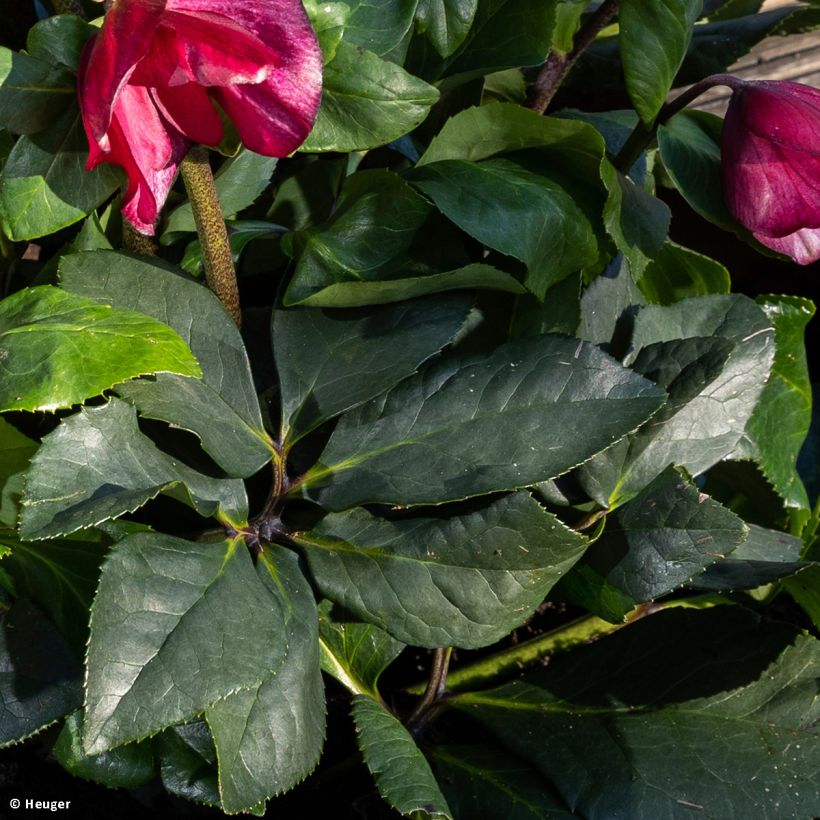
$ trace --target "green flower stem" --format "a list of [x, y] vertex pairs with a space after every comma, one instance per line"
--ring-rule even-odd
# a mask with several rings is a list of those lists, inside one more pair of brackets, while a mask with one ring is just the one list
[[596, 38], [599, 33], [612, 19], [618, 11], [619, 0], [605, 0], [578, 31], [571, 51], [565, 55], [552, 51], [547, 60], [541, 68], [530, 90], [528, 107], [543, 115], [560, 86], [577, 60]]
[[[453, 670], [447, 678], [447, 689], [453, 693], [499, 685], [504, 680], [528, 668], [541, 664], [545, 658], [556, 652], [566, 651], [582, 644], [614, 632], [635, 621], [659, 611], [675, 607], [703, 608], [730, 602], [717, 595], [704, 595], [691, 598], [639, 605], [627, 617], [623, 623], [612, 623], [591, 615], [583, 617], [561, 627], [492, 655]], [[425, 684], [418, 684], [405, 690], [412, 694], [419, 694]]]
[[127, 219], [123, 219], [122, 224], [122, 237], [123, 243], [127, 251], [146, 256], [156, 256], [158, 247], [155, 241], [147, 236], [138, 232]]
[[85, 19], [85, 13], [82, 6], [78, 0], [53, 0], [52, 4], [54, 9], [54, 12], [59, 15], [66, 14], [70, 14], [78, 16]]
[[639, 122], [616, 157], [613, 162], [616, 169], [626, 174], [643, 152], [655, 139], [657, 129], [707, 90], [718, 85], [725, 85], [732, 88], [739, 88], [744, 82], [729, 74], [716, 74], [705, 78], [683, 92], [673, 100], [664, 105], [652, 125]]
[[209, 286], [226, 308], [237, 325], [241, 327], [241, 314], [236, 274], [224, 218], [215, 185], [206, 149], [200, 146], [194, 146], [182, 161], [180, 168], [191, 205], [202, 249], [206, 278]]

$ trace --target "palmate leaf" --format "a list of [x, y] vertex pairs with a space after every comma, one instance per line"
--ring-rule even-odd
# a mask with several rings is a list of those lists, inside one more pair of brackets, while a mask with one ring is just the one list
[[207, 288], [164, 263], [110, 251], [97, 251], [66, 256], [59, 262], [62, 287], [71, 292], [117, 308], [136, 310], [170, 325], [190, 347], [202, 370], [202, 378], [197, 380], [171, 374], [159, 374], [155, 379], [136, 381], [118, 385], [117, 392], [137, 407], [141, 415], [162, 420], [195, 433], [211, 457], [231, 476], [245, 477], [254, 473], [270, 460], [274, 449], [264, 429], [246, 351], [238, 329], [219, 301]]
[[117, 544], [105, 564], [92, 610], [91, 632], [86, 663], [86, 703], [83, 731], [83, 749], [86, 754], [100, 753], [148, 736], [172, 724], [188, 720], [231, 693], [258, 686], [287, 656], [286, 612], [258, 576], [243, 541], [192, 542], [156, 533], [130, 535]]
[[463, 360], [445, 359], [403, 382], [387, 394], [343, 415], [317, 465], [307, 472], [301, 486], [327, 508], [335, 511], [371, 501], [407, 505], [450, 501], [501, 490], [525, 487], [560, 474], [608, 447], [646, 420], [663, 404], [665, 393], [587, 343], [559, 336], [544, 336], [501, 346], [492, 353]]
[[219, 788], [223, 810], [230, 813], [250, 810], [269, 797], [287, 790], [306, 777], [317, 763], [323, 747], [325, 732], [324, 688], [320, 670], [316, 606], [311, 588], [301, 571], [296, 554], [270, 546], [259, 556], [257, 574], [284, 620], [286, 656], [258, 685], [235, 692], [206, 709], [205, 717], [212, 734], [219, 762]]
[[83, 410], [63, 420], [55, 431], [46, 436], [32, 463], [28, 474], [20, 522], [20, 535], [27, 540], [64, 535], [134, 510], [162, 492], [172, 492], [205, 517], [215, 516], [239, 526], [247, 517], [247, 498], [243, 483], [237, 479], [218, 479], [207, 476], [177, 461], [157, 448], [139, 429], [135, 409], [122, 400], [112, 399], [104, 405]]
[[168, 372], [195, 377], [201, 376], [200, 368], [187, 345], [171, 328], [141, 313], [99, 304], [89, 299], [48, 286], [25, 289], [4, 299], [0, 305], [0, 410], [52, 410], [68, 407], [100, 393], [119, 382], [146, 374]]
[[620, 816], [683, 817], [702, 811], [704, 816], [774, 820], [786, 817], [813, 817], [820, 813], [820, 745], [814, 728], [819, 718], [816, 685], [820, 659], [817, 640], [779, 624], [761, 622], [755, 615], [736, 608], [720, 607], [709, 610], [672, 610], [641, 620], [591, 645], [552, 659], [549, 668], [497, 689], [455, 697], [452, 703], [484, 724], [503, 745], [529, 761], [548, 779], [572, 812], [591, 820]]
[[738, 517], [715, 501], [701, 495], [688, 478], [671, 466], [658, 476], [633, 499], [608, 518], [604, 531], [588, 549], [582, 561], [563, 582], [562, 591], [572, 599], [606, 620], [620, 622], [635, 604], [650, 601], [686, 583], [705, 568], [732, 553], [747, 537], [748, 529]]
[[378, 519], [361, 510], [327, 516], [314, 530], [293, 536], [302, 549], [315, 580], [322, 593], [362, 619], [377, 625], [405, 643], [429, 647], [453, 645], [470, 649], [492, 643], [525, 621], [563, 574], [578, 560], [588, 544], [585, 538], [567, 528], [524, 492], [506, 497], [477, 512], [448, 519], [411, 519], [392, 521]]
[[82, 702], [81, 665], [55, 627], [29, 601], [20, 598], [6, 611], [0, 610], [0, 747], [15, 743], [39, 731], [80, 706]]
[[357, 730], [357, 740], [367, 765], [373, 775], [380, 794], [389, 804], [401, 814], [422, 820], [452, 820], [453, 816], [436, 782], [429, 765], [410, 734], [400, 721], [383, 706], [365, 694], [353, 697], [353, 715]]
[[465, 322], [472, 300], [462, 293], [402, 302], [392, 306], [346, 311], [325, 311], [317, 309], [294, 309], [273, 311], [272, 334], [283, 407], [281, 436], [286, 448], [329, 419], [384, 392], [412, 373], [429, 358], [436, 354], [452, 340]]

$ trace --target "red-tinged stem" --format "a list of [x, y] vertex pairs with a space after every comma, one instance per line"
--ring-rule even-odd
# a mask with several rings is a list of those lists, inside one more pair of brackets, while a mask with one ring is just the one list
[[621, 173], [627, 173], [635, 162], [654, 139], [658, 127], [662, 125], [701, 95], [711, 88], [720, 85], [728, 86], [734, 90], [743, 86], [746, 82], [729, 74], [718, 74], [707, 77], [691, 86], [675, 98], [663, 106], [655, 120], [650, 126], [640, 121], [612, 163]]
[[543, 114], [570, 70], [578, 59], [591, 44], [600, 32], [612, 19], [618, 11], [619, 0], [604, 0], [577, 33], [571, 51], [565, 55], [553, 51], [541, 68], [530, 90], [528, 107], [537, 112]]
[[407, 727], [412, 733], [417, 734], [426, 722], [433, 707], [441, 700], [445, 691], [450, 659], [452, 652], [452, 647], [435, 649], [428, 685], [421, 699], [407, 721]]
[[223, 213], [216, 189], [207, 150], [200, 146], [193, 146], [179, 166], [190, 201], [202, 249], [204, 266], [208, 285], [226, 308], [237, 325], [241, 327], [241, 314], [237, 279]]

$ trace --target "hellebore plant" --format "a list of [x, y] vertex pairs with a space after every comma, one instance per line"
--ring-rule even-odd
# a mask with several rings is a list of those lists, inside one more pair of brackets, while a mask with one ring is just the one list
[[247, 148], [267, 156], [285, 157], [299, 147], [311, 130], [320, 101], [322, 57], [313, 30], [299, 0], [115, 0], [99, 33], [89, 40], [82, 57], [78, 79], [81, 112], [90, 147], [88, 169], [107, 161], [122, 166], [129, 178], [122, 211], [139, 232], [153, 235], [155, 222], [177, 173], [180, 162], [192, 144], [219, 145], [224, 129], [216, 104], [230, 118]]
[[820, 259], [820, 90], [798, 83], [778, 81], [759, 81], [745, 82], [734, 79], [731, 83], [733, 92], [725, 118], [722, 135], [723, 179], [727, 206], [734, 217], [764, 245], [804, 266]]
[[[775, 820], [820, 818], [820, 609], [818, 437], [809, 435], [814, 347], [804, 343], [815, 279], [759, 243], [806, 263], [818, 255], [818, 92], [795, 84], [741, 81], [723, 72], [754, 37], [820, 27], [815, 8], [745, 14], [760, 4], [715, 0], [388, 0], [347, 2], [300, 0], [115, 0], [100, 29], [68, 13], [0, 31], [0, 568], [0, 778], [10, 798], [68, 799], [79, 817], [106, 801], [88, 781], [119, 789], [124, 816], [201, 815], [173, 798], [208, 804], [228, 815], [492, 820], [512, 818]], [[717, 82], [734, 89], [727, 118], [684, 107]]]

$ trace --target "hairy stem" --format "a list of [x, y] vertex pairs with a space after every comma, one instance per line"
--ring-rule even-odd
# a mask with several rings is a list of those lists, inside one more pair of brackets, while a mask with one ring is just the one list
[[612, 163], [620, 171], [626, 175], [645, 149], [653, 142], [658, 128], [692, 102], [699, 96], [714, 86], [723, 85], [736, 89], [744, 85], [743, 81], [729, 74], [716, 74], [705, 78], [691, 86], [674, 99], [664, 105], [652, 125], [639, 122]]
[[138, 232], [127, 219], [123, 219], [122, 224], [122, 238], [124, 246], [127, 251], [146, 256], [156, 256], [158, 248], [157, 244], [152, 238]]
[[190, 201], [202, 249], [204, 266], [208, 285], [226, 308], [237, 325], [241, 327], [241, 314], [237, 280], [225, 222], [215, 185], [206, 149], [195, 145], [181, 162], [180, 169]]
[[425, 723], [431, 709], [443, 696], [446, 686], [449, 663], [452, 652], [452, 647], [437, 648], [434, 653], [430, 675], [425, 692], [407, 721], [407, 726], [413, 733], [417, 733]]
[[618, 10], [619, 0], [604, 0], [577, 33], [571, 51], [565, 55], [553, 51], [541, 68], [530, 90], [528, 107], [541, 114], [545, 112], [557, 91], [574, 64], [595, 39], [600, 31], [612, 20]]

